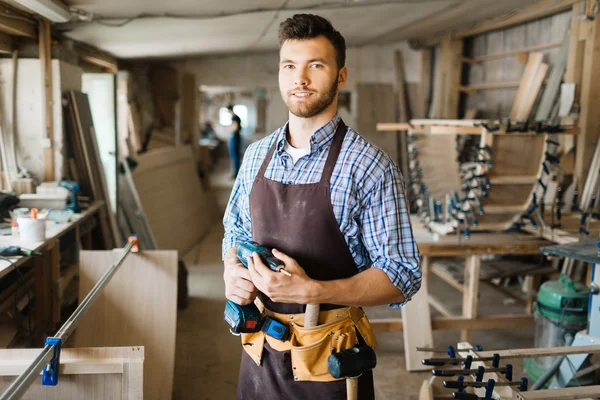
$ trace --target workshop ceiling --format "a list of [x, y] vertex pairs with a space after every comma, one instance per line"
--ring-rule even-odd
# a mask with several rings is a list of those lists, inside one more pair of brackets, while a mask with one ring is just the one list
[[[345, 36], [348, 46], [390, 42], [428, 36], [505, 14], [532, 3], [537, 0], [320, 0], [88, 0], [65, 0], [68, 5], [94, 15], [95, 21], [58, 26], [68, 37], [88, 43], [122, 58], [166, 58], [225, 53], [256, 52], [277, 49], [277, 29], [280, 22], [298, 12], [316, 13], [330, 19], [336, 28]], [[158, 17], [169, 14], [174, 17]], [[119, 20], [106, 18], [124, 18]], [[123, 26], [106, 26], [110, 24]]]

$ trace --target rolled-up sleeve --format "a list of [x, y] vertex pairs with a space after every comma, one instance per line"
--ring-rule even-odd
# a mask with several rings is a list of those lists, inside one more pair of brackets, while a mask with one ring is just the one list
[[223, 260], [227, 251], [244, 241], [250, 241], [252, 237], [251, 222], [249, 210], [249, 189], [247, 185], [248, 181], [246, 168], [244, 159], [233, 188], [226, 209], [223, 220], [224, 230], [225, 231], [222, 246], [222, 258]]
[[419, 289], [421, 285], [422, 276], [420, 268], [420, 255], [414, 237], [407, 207], [404, 186], [399, 169], [391, 162], [378, 181], [366, 195], [364, 199], [360, 219], [364, 244], [371, 260], [371, 267], [380, 269], [386, 273], [390, 280], [401, 292], [404, 296], [404, 302], [389, 304], [394, 308], [400, 307], [412, 298]]

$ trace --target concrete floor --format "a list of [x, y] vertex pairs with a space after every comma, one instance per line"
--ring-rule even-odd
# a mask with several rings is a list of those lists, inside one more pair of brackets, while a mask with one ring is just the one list
[[[188, 265], [190, 302], [187, 309], [179, 311], [178, 315], [174, 389], [174, 400], [188, 399], [207, 400], [235, 399], [235, 395], [241, 352], [239, 338], [230, 335], [223, 319], [223, 312], [225, 301], [222, 276], [221, 247], [223, 228], [219, 221], [212, 229], [200, 246], [197, 265]], [[404, 349], [402, 332], [377, 334], [378, 346], [377, 350], [378, 364], [374, 374], [377, 400], [407, 400], [418, 399], [418, 393], [423, 380], [429, 377], [430, 373], [410, 373], [405, 370]], [[525, 327], [521, 329], [505, 330], [475, 331], [473, 335], [474, 342], [483, 346], [485, 350], [529, 347], [533, 347], [533, 327]], [[480, 315], [491, 315], [523, 312], [523, 307], [512, 304], [496, 293], [484, 287], [480, 296]], [[434, 293], [452, 311], [458, 315], [461, 311], [461, 297], [456, 290], [433, 276], [430, 283], [430, 293]], [[212, 177], [212, 183], [222, 212], [227, 202], [232, 185], [226, 163], [220, 163]], [[434, 331], [435, 346], [444, 347], [457, 344], [459, 338], [459, 331]], [[384, 306], [365, 309], [370, 318], [400, 318], [400, 310]], [[514, 362], [515, 378], [520, 377], [521, 365]]]

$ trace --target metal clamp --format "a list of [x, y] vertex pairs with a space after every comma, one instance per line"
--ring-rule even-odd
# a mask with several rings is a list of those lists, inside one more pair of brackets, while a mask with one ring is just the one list
[[51, 386], [56, 386], [58, 383], [59, 377], [60, 359], [60, 355], [62, 343], [62, 339], [55, 337], [48, 337], [45, 342], [45, 346], [52, 346], [54, 350], [54, 354], [52, 358], [43, 371], [42, 376], [42, 385]]

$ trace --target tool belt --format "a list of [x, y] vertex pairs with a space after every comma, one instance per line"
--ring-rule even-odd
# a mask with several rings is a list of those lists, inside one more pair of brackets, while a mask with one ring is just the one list
[[241, 334], [243, 349], [260, 367], [265, 339], [275, 351], [290, 351], [293, 374], [296, 381], [329, 382], [339, 380], [332, 377], [328, 369], [328, 358], [331, 354], [349, 349], [359, 344], [359, 334], [367, 345], [376, 348], [376, 340], [367, 317], [362, 308], [350, 307], [319, 312], [319, 325], [311, 328], [304, 328], [304, 313], [296, 314], [282, 314], [269, 311], [257, 298], [256, 303], [259, 309], [266, 315], [288, 325], [290, 329], [290, 336], [288, 340], [283, 342], [264, 334], [262, 331], [253, 333]]

